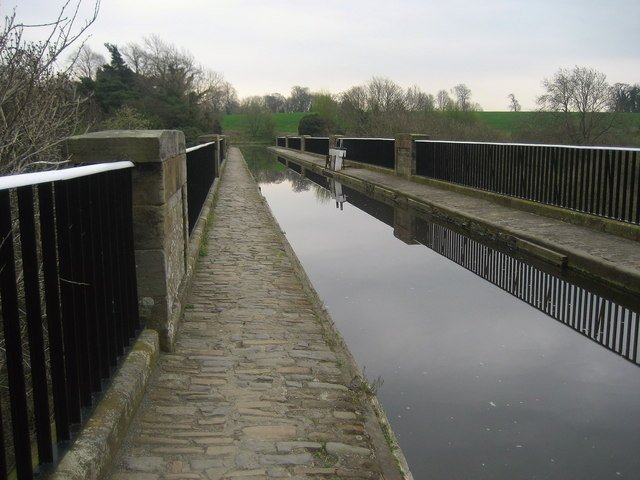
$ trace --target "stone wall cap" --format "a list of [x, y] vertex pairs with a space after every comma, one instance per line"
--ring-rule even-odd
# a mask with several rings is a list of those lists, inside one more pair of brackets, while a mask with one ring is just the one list
[[137, 163], [162, 162], [177, 155], [185, 153], [185, 145], [184, 132], [177, 130], [107, 130], [69, 137], [64, 141], [66, 152], [74, 163], [87, 163], [108, 162], [120, 160], [127, 160]]

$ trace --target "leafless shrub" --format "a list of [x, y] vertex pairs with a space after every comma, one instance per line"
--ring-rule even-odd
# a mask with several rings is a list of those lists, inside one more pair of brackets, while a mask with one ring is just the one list
[[[57, 148], [61, 140], [74, 132], [80, 122], [83, 103], [71, 79], [71, 73], [75, 63], [73, 59], [65, 68], [59, 68], [58, 61], [62, 53], [79, 40], [96, 18], [99, 10], [99, 0], [94, 5], [93, 15], [81, 26], [77, 26], [79, 10], [82, 0], [72, 3], [68, 0], [62, 6], [56, 19], [50, 22], [37, 25], [26, 25], [17, 21], [15, 11], [5, 18], [4, 25], [0, 31], [0, 174], [10, 174], [38, 168], [44, 165], [50, 166], [63, 160]], [[46, 32], [43, 41], [31, 41], [24, 38], [25, 29], [41, 29]]]

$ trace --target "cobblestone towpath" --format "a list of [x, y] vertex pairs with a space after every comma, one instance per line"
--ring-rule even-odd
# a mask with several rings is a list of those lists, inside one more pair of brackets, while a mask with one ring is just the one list
[[245, 479], [308, 478], [339, 479], [402, 479], [379, 424], [367, 402], [353, 362], [314, 295], [261, 196], [238, 149], [231, 148], [227, 159], [210, 228], [206, 255], [201, 255], [174, 353], [162, 353], [148, 391], [111, 474], [111, 480]]

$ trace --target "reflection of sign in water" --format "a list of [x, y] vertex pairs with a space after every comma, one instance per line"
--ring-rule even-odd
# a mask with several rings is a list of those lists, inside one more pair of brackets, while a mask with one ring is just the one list
[[346, 149], [340, 148], [332, 148], [329, 150], [330, 162], [330, 168], [333, 170], [341, 170], [343, 166], [343, 161], [346, 156]]
[[332, 179], [328, 179], [329, 181], [330, 190], [332, 198], [336, 201], [336, 208], [343, 209], [343, 205], [346, 200], [346, 196], [343, 192], [341, 183]]

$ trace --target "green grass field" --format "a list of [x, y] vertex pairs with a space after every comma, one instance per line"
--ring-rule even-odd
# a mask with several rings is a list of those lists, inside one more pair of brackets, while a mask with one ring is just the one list
[[477, 112], [476, 114], [480, 120], [484, 122], [488, 127], [503, 131], [512, 131], [520, 125], [533, 119], [539, 112]]
[[[297, 130], [300, 119], [310, 113], [293, 112], [295, 113], [280, 113], [274, 114], [274, 117], [276, 125], [275, 129], [277, 134], [297, 134]], [[247, 132], [247, 123], [243, 114], [230, 114], [223, 117], [222, 125], [224, 132], [236, 133]]]
[[[506, 134], [513, 134], [516, 139], [520, 130], [533, 123], [535, 119], [539, 120], [539, 116], [548, 114], [536, 112], [477, 112], [473, 115], [488, 127], [497, 131], [497, 138]], [[225, 133], [232, 136], [234, 141], [242, 143], [270, 143], [273, 138], [260, 138], [250, 137], [247, 132], [248, 129], [244, 114], [231, 114], [223, 117], [222, 126]], [[619, 113], [615, 116], [617, 126], [614, 128], [628, 137], [622, 144], [637, 145], [640, 131], [640, 113]], [[276, 135], [297, 135], [297, 129], [300, 119], [309, 113], [294, 112], [296, 113], [279, 113], [274, 115]], [[617, 144], [616, 141], [610, 144]]]

